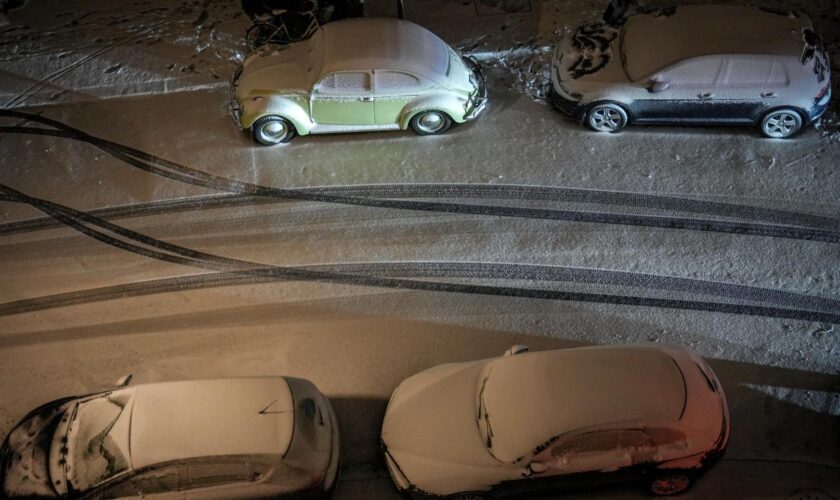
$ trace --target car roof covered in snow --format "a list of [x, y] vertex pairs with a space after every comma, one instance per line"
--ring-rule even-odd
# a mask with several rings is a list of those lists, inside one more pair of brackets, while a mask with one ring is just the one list
[[363, 18], [344, 20], [327, 24], [321, 30], [324, 44], [323, 63], [321, 70], [322, 75], [337, 71], [387, 69], [408, 71], [435, 80], [443, 78], [448, 67], [450, 54], [448, 47], [439, 37], [422, 27], [407, 21], [390, 18]]
[[490, 451], [498, 460], [514, 462], [554, 437], [577, 430], [613, 426], [623, 422], [662, 423], [679, 421], [687, 398], [684, 378], [674, 359], [662, 348], [648, 346], [623, 346], [619, 347], [600, 347], [529, 353], [500, 358], [487, 364], [482, 390], [484, 403], [492, 431]]
[[799, 56], [803, 48], [802, 29], [811, 25], [807, 17], [744, 6], [690, 5], [656, 11], [648, 14], [631, 16], [624, 25], [622, 43], [628, 76], [635, 81], [684, 59], [709, 55], [736, 54], [764, 54], [782, 56]]
[[129, 442], [132, 467], [136, 469], [164, 462], [200, 457], [259, 454], [284, 455], [290, 443], [294, 419], [292, 395], [288, 383], [281, 377], [268, 377], [174, 382], [142, 385], [134, 387], [134, 392]]

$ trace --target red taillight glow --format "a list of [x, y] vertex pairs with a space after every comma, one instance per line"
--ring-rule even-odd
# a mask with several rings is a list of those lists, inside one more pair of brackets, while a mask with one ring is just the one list
[[829, 88], [827, 84], [826, 86], [822, 87], [819, 91], [815, 98], [817, 100], [819, 100], [827, 94]]

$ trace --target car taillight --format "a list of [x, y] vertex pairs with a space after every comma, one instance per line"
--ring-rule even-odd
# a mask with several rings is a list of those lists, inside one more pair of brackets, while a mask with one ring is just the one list
[[825, 85], [820, 89], [818, 93], [815, 97], [815, 99], [819, 101], [821, 99], [828, 93], [829, 86]]

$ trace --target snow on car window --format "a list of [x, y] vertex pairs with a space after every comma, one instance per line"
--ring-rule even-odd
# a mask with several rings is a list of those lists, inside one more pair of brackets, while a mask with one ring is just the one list
[[367, 92], [370, 88], [370, 79], [368, 73], [360, 72], [340, 72], [330, 74], [324, 77], [318, 85], [317, 90], [322, 93], [339, 94]]
[[686, 86], [707, 85], [715, 82], [721, 69], [722, 61], [720, 57], [701, 57], [689, 60], [676, 64], [664, 71], [666, 78], [670, 81], [672, 86]]
[[240, 462], [217, 462], [215, 463], [204, 463], [192, 464], [188, 466], [189, 488], [196, 488], [207, 487], [220, 484], [227, 484], [241, 482], [246, 482], [252, 479], [252, 472], [249, 464]]
[[411, 75], [402, 72], [382, 71], [375, 72], [375, 88], [376, 92], [387, 92], [406, 91], [416, 89], [420, 84], [420, 80]]
[[771, 59], [753, 56], [755, 57], [734, 57], [730, 58], [721, 74], [719, 80], [722, 84], [730, 86], [760, 86], [770, 84], [786, 84], [788, 79], [784, 66], [777, 61]]
[[123, 412], [132, 397], [130, 392], [110, 393], [110, 394], [83, 402], [79, 404], [68, 434], [68, 448], [67, 467], [68, 479], [76, 490], [84, 491], [129, 468], [128, 445], [128, 429], [130, 412]]
[[551, 454], [556, 457], [560, 457], [571, 454], [606, 451], [619, 447], [621, 431], [605, 431], [603, 432], [591, 432], [572, 437], [562, 441], [553, 448]]

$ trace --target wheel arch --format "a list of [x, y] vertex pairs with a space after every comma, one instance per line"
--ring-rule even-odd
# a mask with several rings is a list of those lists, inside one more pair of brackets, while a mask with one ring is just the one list
[[811, 123], [808, 117], [807, 111], [796, 105], [776, 105], [771, 107], [767, 107], [761, 110], [754, 124], [760, 126], [766, 116], [771, 113], [782, 110], [792, 110], [798, 113], [802, 121], [803, 128]]
[[421, 112], [433, 110], [442, 112], [447, 114], [454, 123], [464, 123], [466, 111], [466, 99], [460, 99], [452, 95], [444, 94], [433, 94], [435, 95], [423, 96], [408, 103], [403, 109], [400, 115], [399, 124], [401, 129], [407, 129], [412, 118]]
[[633, 112], [633, 105], [613, 99], [605, 98], [594, 100], [583, 105], [584, 112], [582, 113], [581, 120], [584, 121], [588, 118], [590, 111], [596, 106], [604, 104], [611, 104], [620, 107], [625, 113], [627, 117], [627, 125], [633, 124], [635, 120], [635, 115]]
[[304, 101], [308, 106], [308, 96], [257, 95], [249, 98], [240, 106], [241, 110], [240, 125], [248, 131], [256, 121], [265, 116], [279, 116], [290, 121], [295, 128], [298, 135], [308, 135], [315, 124], [311, 121], [308, 110], [304, 108]]

